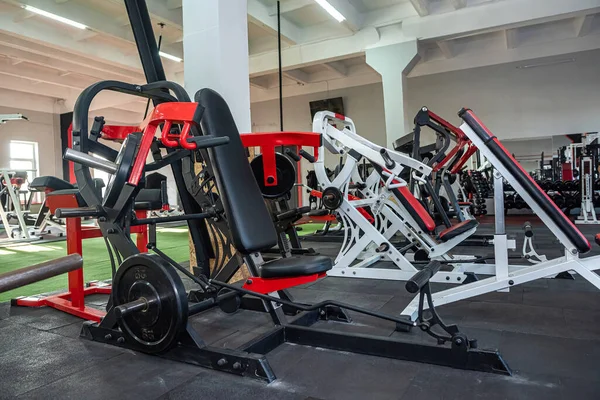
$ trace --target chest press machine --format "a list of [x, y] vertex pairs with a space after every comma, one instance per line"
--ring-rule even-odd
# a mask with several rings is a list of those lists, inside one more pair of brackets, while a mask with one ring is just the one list
[[[496, 264], [496, 272], [495, 276], [450, 289], [437, 292], [432, 296], [433, 303], [438, 306], [495, 291], [507, 290], [512, 286], [543, 278], [555, 276], [563, 272], [574, 271], [600, 290], [600, 277], [594, 271], [600, 268], [599, 256], [580, 259], [579, 255], [588, 252], [591, 248], [590, 243], [571, 221], [556, 205], [503, 146], [500, 142], [469, 108], [458, 112], [463, 121], [460, 128], [494, 168], [495, 193], [500, 193], [496, 198], [496, 210], [502, 210], [503, 178], [518, 191], [533, 211], [555, 235], [565, 249], [565, 255], [556, 259], [542, 261], [533, 265], [513, 270], [509, 269], [506, 242], [507, 240], [503, 222], [497, 225], [494, 241]], [[402, 314], [415, 317], [418, 307], [416, 299], [406, 307]], [[595, 240], [600, 246], [600, 235], [596, 235]]]
[[[431, 314], [426, 317], [421, 311], [415, 322], [336, 301], [324, 301], [313, 305], [290, 301], [277, 295], [277, 290], [292, 287], [309, 279], [322, 277], [332, 266], [331, 259], [319, 256], [307, 257], [300, 262], [294, 257], [264, 262], [260, 252], [278, 243], [276, 231], [250, 167], [238, 132], [226, 102], [214, 91], [205, 88], [196, 94], [194, 103], [190, 102], [184, 89], [170, 81], [140, 86], [111, 81], [99, 83], [85, 90], [76, 103], [73, 123], [74, 145], [65, 157], [74, 162], [77, 181], [88, 207], [66, 210], [61, 212], [97, 218], [104, 235], [124, 257], [113, 280], [110, 305], [106, 315], [100, 322], [87, 321], [80, 334], [85, 338], [221, 371], [268, 381], [276, 378], [264, 355], [285, 342], [379, 356], [510, 375], [509, 369], [496, 351], [476, 350], [476, 342], [468, 338], [454, 325], [445, 325], [430, 303]], [[200, 212], [164, 219], [192, 222], [224, 217], [233, 246], [248, 267], [251, 276], [241, 287], [192, 273], [166, 257], [154, 246], [149, 246], [156, 254], [141, 254], [129, 236], [129, 227], [145, 221], [125, 221], [126, 210], [131, 209], [141, 178], [146, 171], [171, 164], [177, 180], [178, 164], [201, 151], [206, 151], [201, 160], [210, 168], [222, 209], [213, 206], [195, 208]], [[88, 113], [90, 102], [101, 90], [112, 90], [159, 100], [152, 113], [141, 127], [142, 132], [129, 134], [114, 162], [101, 162], [86, 153], [96, 145], [86, 142]], [[270, 331], [235, 349], [217, 348], [206, 344], [189, 322], [189, 317], [216, 307], [234, 311], [244, 296], [259, 298], [275, 325]], [[313, 326], [323, 319], [350, 323], [346, 310], [409, 326], [417, 326], [437, 340], [438, 346], [410, 343], [384, 337], [337, 332]], [[432, 262], [407, 281], [407, 291], [419, 294], [423, 310], [430, 297], [429, 280], [440, 270], [440, 263]], [[118, 192], [109, 204], [87, 189], [91, 179], [89, 167], [103, 168], [112, 175], [107, 190]], [[203, 301], [189, 302], [180, 274], [187, 276], [209, 294]], [[151, 148], [158, 146], [170, 150], [163, 160], [145, 163]], [[294, 308], [300, 313], [290, 322], [282, 310], [283, 306]], [[180, 197], [192, 191], [194, 186], [178, 186]], [[194, 243], [196, 248], [202, 250], [203, 243]], [[160, 127], [160, 139], [154, 137]], [[184, 208], [191, 205], [183, 201]]]

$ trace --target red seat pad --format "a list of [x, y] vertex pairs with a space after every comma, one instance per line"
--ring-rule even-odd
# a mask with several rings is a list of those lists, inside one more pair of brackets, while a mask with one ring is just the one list
[[458, 205], [461, 206], [469, 206], [473, 204], [470, 202], [458, 202]]
[[[392, 192], [402, 205], [409, 213], [423, 231], [428, 232], [433, 232], [436, 226], [434, 220], [418, 199], [416, 199], [407, 186], [392, 189]], [[383, 180], [383, 168], [372, 161], [371, 163]]]
[[459, 223], [441, 232], [438, 236], [438, 240], [441, 240], [442, 242], [446, 242], [459, 235], [472, 229], [477, 227], [479, 224], [476, 220], [472, 219], [473, 220], [466, 220]]
[[473, 130], [484, 142], [488, 148], [497, 158], [533, 200], [550, 218], [554, 223], [571, 242], [577, 249], [581, 253], [587, 253], [591, 248], [590, 243], [571, 221], [556, 205], [514, 158], [493, 134], [483, 124], [475, 115], [471, 110], [464, 109], [459, 112], [459, 115]]

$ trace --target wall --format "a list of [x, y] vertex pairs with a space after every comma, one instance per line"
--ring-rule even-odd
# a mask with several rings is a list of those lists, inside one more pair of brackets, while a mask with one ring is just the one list
[[60, 137], [60, 132], [58, 128], [58, 120], [54, 114], [23, 110], [4, 107], [0, 107], [0, 114], [6, 114], [21, 113], [28, 117], [29, 121], [10, 121], [5, 124], [0, 125], [0, 167], [9, 167], [10, 153], [9, 142], [13, 140], [33, 141], [38, 143], [39, 159], [39, 171], [41, 175], [49, 175], [62, 176]]
[[456, 113], [465, 106], [473, 109], [482, 120], [499, 139], [549, 136], [600, 130], [600, 115], [598, 108], [600, 101], [600, 75], [597, 70], [600, 63], [600, 50], [572, 55], [577, 62], [523, 69], [516, 68], [518, 64], [508, 64], [408, 79], [408, 109], [416, 111], [424, 105], [453, 123], [460, 123]]

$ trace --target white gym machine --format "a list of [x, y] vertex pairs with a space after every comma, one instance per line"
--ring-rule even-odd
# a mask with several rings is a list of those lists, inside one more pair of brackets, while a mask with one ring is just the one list
[[[495, 169], [495, 190], [502, 194], [502, 178], [506, 179], [519, 193], [535, 213], [554, 234], [565, 248], [565, 255], [556, 259], [548, 260], [514, 271], [509, 270], [507, 252], [502, 244], [507, 239], [503, 224], [499, 225], [497, 219], [495, 240], [496, 272], [495, 276], [442, 291], [433, 294], [433, 303], [438, 306], [496, 291], [507, 291], [512, 286], [543, 278], [555, 276], [561, 273], [573, 271], [600, 289], [600, 278], [594, 271], [600, 268], [600, 256], [590, 257], [583, 259], [579, 258], [580, 254], [588, 252], [591, 248], [589, 241], [552, 201], [502, 145], [499, 141], [481, 122], [471, 110], [461, 110], [459, 115], [464, 121], [460, 128], [472, 141]], [[414, 299], [401, 314], [415, 318], [418, 310], [418, 299]], [[600, 245], [600, 235], [596, 235], [595, 240]], [[501, 206], [497, 203], [496, 208]]]

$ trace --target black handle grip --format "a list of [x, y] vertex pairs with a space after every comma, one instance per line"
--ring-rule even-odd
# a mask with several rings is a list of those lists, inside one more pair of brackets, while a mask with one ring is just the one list
[[523, 228], [525, 236], [530, 238], [534, 236], [531, 222], [528, 221], [524, 223]]
[[300, 149], [298, 153], [308, 161], [311, 163], [313, 163], [317, 160], [313, 156], [304, 150], [302, 149]]
[[380, 153], [384, 161], [387, 168], [389, 169], [393, 169], [396, 165], [395, 161], [391, 159], [386, 149], [382, 148], [380, 151]]
[[310, 212], [311, 210], [310, 206], [306, 206], [302, 207], [290, 210], [287, 211], [277, 215], [277, 220], [281, 221], [286, 219], [298, 217], [302, 215], [303, 214]]
[[220, 137], [209, 135], [204, 136], [197, 136], [186, 139], [190, 142], [196, 143], [198, 149], [204, 148], [213, 147], [224, 145], [229, 143], [229, 137]]
[[299, 162], [301, 159], [299, 155], [295, 152], [292, 150], [288, 148], [285, 149], [285, 154], [294, 160], [294, 161]]
[[169, 205], [168, 201], [168, 197], [167, 182], [168, 181], [164, 180], [162, 181], [161, 182], [160, 191], [161, 203], [163, 207], [167, 207]]
[[408, 280], [405, 285], [406, 290], [410, 293], [417, 293], [422, 287], [426, 285], [433, 276], [440, 270], [441, 266], [441, 262], [434, 260], [427, 264], [423, 269], [419, 271]]
[[56, 218], [72, 218], [99, 217], [104, 216], [102, 209], [96, 206], [94, 207], [67, 208], [60, 208], [56, 209], [55, 214]]

